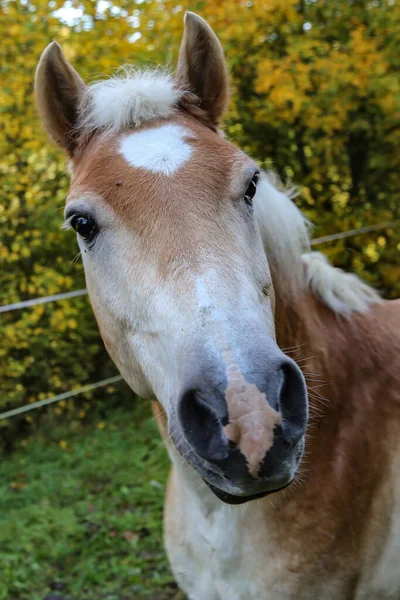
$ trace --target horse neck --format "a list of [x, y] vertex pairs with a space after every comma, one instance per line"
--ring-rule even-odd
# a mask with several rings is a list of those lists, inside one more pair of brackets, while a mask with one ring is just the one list
[[360, 363], [373, 367], [371, 359], [365, 351], [365, 342], [362, 338], [362, 323], [363, 315], [346, 317], [336, 314], [322, 303], [310, 290], [304, 289], [298, 296], [281, 297], [278, 289], [277, 293], [275, 318], [277, 341], [282, 350], [295, 360], [304, 373], [308, 388], [311, 420], [316, 420], [320, 429], [323, 415], [328, 413], [331, 420], [339, 419], [344, 402], [349, 410], [353, 400], [347, 392], [354, 383], [355, 373], [359, 371]]
[[[275, 318], [278, 342], [298, 363], [306, 377], [309, 394], [310, 418], [309, 433], [306, 439], [305, 461], [300, 470], [307, 484], [294, 492], [296, 499], [316, 493], [325, 486], [327, 496], [340, 488], [342, 497], [351, 502], [357, 485], [376, 486], [382, 477], [382, 464], [389, 464], [386, 454], [389, 442], [384, 442], [385, 437], [388, 441], [393, 435], [389, 424], [393, 421], [393, 399], [390, 395], [397, 377], [390, 361], [390, 356], [391, 329], [398, 329], [386, 315], [391, 307], [383, 305], [365, 314], [353, 313], [347, 318], [336, 314], [324, 305], [308, 289], [296, 298], [286, 299], [281, 298], [278, 290], [276, 304], [277, 308]], [[393, 333], [393, 343], [399, 347], [398, 333]], [[382, 404], [382, 394], [386, 400]]]
[[384, 368], [384, 362], [376, 349], [382, 347], [382, 335], [372, 314], [351, 313], [345, 316], [336, 313], [325, 305], [308, 289], [304, 289], [297, 295], [281, 295], [278, 289], [276, 293], [276, 309], [275, 318], [277, 341], [281, 349], [296, 361], [305, 375], [308, 385], [311, 390], [320, 384], [327, 384], [322, 393], [337, 410], [345, 400], [348, 408], [352, 400], [345, 392], [356, 385], [358, 376], [361, 385], [368, 369]]
[[335, 372], [341, 365], [335, 365], [327, 356], [332, 349], [331, 345], [332, 337], [336, 340], [335, 348], [346, 341], [341, 339], [343, 334], [343, 328], [342, 317], [338, 317], [315, 298], [311, 291], [303, 289], [298, 296], [286, 294], [282, 295], [278, 289], [276, 295], [276, 303], [275, 320], [277, 341], [280, 348], [297, 362], [305, 374], [312, 373], [317, 377], [328, 376], [330, 381], [335, 379]]

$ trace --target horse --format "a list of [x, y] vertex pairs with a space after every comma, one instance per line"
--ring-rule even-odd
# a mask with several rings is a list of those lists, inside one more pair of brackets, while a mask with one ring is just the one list
[[[400, 598], [400, 302], [384, 300], [357, 276], [334, 267], [319, 253], [311, 252], [309, 223], [293, 202], [293, 193], [225, 138], [220, 125], [229, 97], [229, 80], [223, 50], [214, 32], [200, 16], [187, 12], [177, 71], [124, 69], [108, 79], [86, 85], [54, 41], [45, 49], [37, 68], [35, 85], [38, 110], [47, 133], [67, 154], [71, 167], [71, 184], [65, 208], [65, 226], [76, 230], [91, 303], [107, 350], [127, 383], [138, 395], [149, 399], [172, 464], [166, 493], [164, 525], [166, 549], [175, 580], [190, 600], [392, 600]], [[326, 381], [323, 395], [316, 389]]]

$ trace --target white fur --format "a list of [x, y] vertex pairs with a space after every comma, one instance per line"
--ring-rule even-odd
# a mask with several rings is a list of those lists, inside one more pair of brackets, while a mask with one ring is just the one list
[[[244, 541], [243, 536], [247, 533], [245, 524], [248, 518], [257, 511], [253, 503], [237, 507], [228, 506], [220, 502], [193, 470], [176, 457], [172, 457], [175, 464], [175, 472], [173, 476], [176, 480], [177, 489], [182, 490], [182, 495], [175, 496], [176, 502], [166, 504], [166, 515], [165, 538], [167, 552], [174, 575], [181, 589], [186, 592], [189, 600], [265, 600], [270, 598], [266, 594], [264, 583], [255, 581], [254, 573], [249, 578], [249, 568], [254, 557], [252, 550]], [[264, 571], [269, 568], [274, 559], [271, 552], [270, 562], [265, 564]], [[176, 525], [170, 533], [169, 529], [170, 520]], [[175, 528], [177, 523], [183, 524], [178, 530]]]
[[167, 73], [160, 71], [149, 71], [136, 72], [126, 66], [118, 75], [106, 80], [97, 82], [88, 86], [80, 107], [80, 118], [78, 126], [80, 130], [105, 130], [118, 132], [128, 127], [137, 127], [159, 118], [166, 118], [172, 115], [176, 104], [181, 96], [181, 92], [175, 85], [173, 78]]
[[264, 173], [259, 181], [254, 204], [256, 217], [259, 225], [268, 260], [272, 270], [279, 273], [280, 285], [285, 287], [284, 292], [296, 292], [304, 282], [303, 269], [301, 261], [301, 254], [310, 249], [310, 241], [309, 234], [310, 224], [291, 199], [292, 192], [279, 191], [279, 181], [273, 173]]
[[347, 314], [352, 311], [361, 312], [367, 312], [371, 303], [380, 303], [381, 299], [378, 293], [372, 288], [364, 283], [360, 278], [353, 274], [344, 272], [344, 271], [329, 264], [327, 257], [318, 252], [311, 252], [301, 257], [303, 262], [306, 266], [306, 274], [308, 284], [315, 294], [321, 298], [331, 309], [338, 313]]
[[161, 173], [167, 175], [172, 174], [189, 161], [192, 152], [190, 144], [184, 139], [193, 138], [194, 134], [188, 130], [172, 123], [168, 123], [159, 127], [135, 132], [123, 137], [120, 146], [120, 152], [131, 166], [138, 168], [143, 168], [149, 170], [154, 173]]
[[274, 272], [278, 274], [280, 287], [287, 293], [296, 293], [306, 285], [330, 308], [339, 314], [348, 315], [353, 311], [360, 312], [367, 312], [371, 304], [382, 302], [379, 294], [355, 275], [347, 273], [330, 265], [328, 260], [322, 253], [310, 252], [310, 223], [292, 201], [293, 191], [279, 191], [279, 182], [274, 174], [268, 173], [263, 175], [259, 183], [255, 203], [257, 217], [268, 259]]

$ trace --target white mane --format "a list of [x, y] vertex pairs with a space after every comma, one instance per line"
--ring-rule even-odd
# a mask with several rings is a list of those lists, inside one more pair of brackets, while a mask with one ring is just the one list
[[116, 75], [108, 79], [93, 83], [87, 87], [80, 105], [80, 114], [78, 129], [82, 131], [105, 130], [118, 132], [128, 126], [138, 127], [150, 121], [171, 116], [177, 103], [181, 97], [183, 92], [177, 88], [171, 75], [162, 70], [147, 70], [139, 71], [129, 67], [125, 67]]
[[256, 213], [268, 259], [273, 272], [279, 275], [279, 283], [286, 293], [296, 293], [307, 285], [330, 308], [337, 313], [348, 316], [352, 311], [361, 312], [368, 312], [370, 304], [382, 302], [379, 294], [355, 275], [347, 273], [330, 265], [327, 258], [319, 252], [311, 252], [310, 235], [310, 223], [292, 201], [294, 190], [281, 191], [277, 188], [282, 187], [277, 177], [272, 173], [266, 173], [260, 178], [255, 205]]

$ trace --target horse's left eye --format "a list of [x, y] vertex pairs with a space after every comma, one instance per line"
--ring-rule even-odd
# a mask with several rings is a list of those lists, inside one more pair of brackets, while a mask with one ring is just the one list
[[91, 217], [87, 217], [80, 215], [75, 215], [71, 221], [71, 225], [74, 230], [86, 241], [93, 239], [94, 236], [97, 231], [97, 227], [95, 221]]
[[250, 206], [252, 206], [252, 202], [254, 197], [256, 193], [257, 186], [259, 175], [257, 172], [252, 178], [244, 195], [244, 199], [246, 203]]

